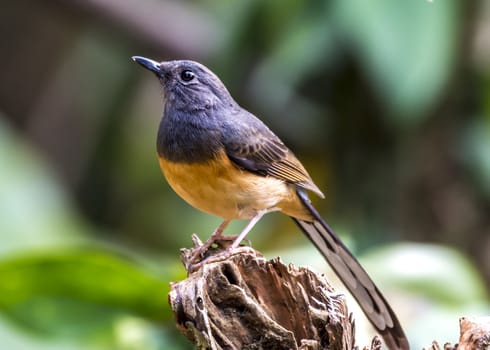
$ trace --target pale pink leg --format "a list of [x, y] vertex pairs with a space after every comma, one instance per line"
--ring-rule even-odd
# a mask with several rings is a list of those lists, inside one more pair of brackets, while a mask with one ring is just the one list
[[[215, 230], [213, 233], [206, 242], [195, 251], [191, 259], [191, 261], [195, 261], [196, 260], [209, 249], [214, 242], [219, 239], [223, 240], [224, 239], [228, 239], [228, 237], [227, 236], [223, 236], [222, 233], [226, 227], [227, 227], [231, 220], [224, 220]], [[231, 238], [229, 239], [233, 239], [235, 238]]]
[[265, 211], [260, 211], [253, 217], [242, 231], [236, 238], [235, 240], [228, 250], [231, 251], [237, 248], [241, 242], [255, 225], [262, 217], [262, 216], [268, 212], [268, 211], [263, 210]]
[[222, 233], [227, 226], [228, 226], [231, 221], [232, 220], [224, 220], [215, 230], [208, 240], [209, 242], [210, 240], [212, 241], [211, 245], [215, 240], [220, 239], [226, 239], [226, 236], [223, 236]]
[[[218, 227], [207, 241], [200, 247], [194, 252], [191, 262], [199, 260], [203, 255], [211, 246], [216, 240], [234, 240], [231, 246], [228, 247], [225, 251], [220, 254], [211, 257], [216, 260], [217, 258], [222, 259], [230, 256], [233, 251], [239, 246], [241, 242], [261, 218], [265, 214], [272, 210], [262, 210], [257, 213], [248, 223], [246, 226], [238, 236], [223, 236], [222, 233], [224, 229], [228, 226], [230, 220], [226, 220]], [[202, 262], [194, 264], [194, 268], [196, 268], [204, 263], [204, 261], [200, 261]]]

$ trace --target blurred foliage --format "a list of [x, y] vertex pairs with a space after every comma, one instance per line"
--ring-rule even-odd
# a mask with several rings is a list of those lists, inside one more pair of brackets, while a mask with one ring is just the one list
[[[170, 281], [185, 278], [178, 261], [178, 248], [189, 245], [191, 233], [197, 231], [204, 240], [220, 220], [199, 212], [181, 201], [163, 181], [155, 156], [155, 136], [161, 109], [161, 91], [154, 77], [133, 64], [129, 57], [136, 54], [159, 59], [197, 59], [215, 70], [239, 102], [269, 124], [303, 161], [320, 188], [327, 194], [327, 201], [313, 200], [369, 270], [399, 314], [415, 349], [427, 345], [434, 339], [457, 342], [457, 317], [489, 313], [490, 259], [490, 123], [490, 5], [487, 1], [299, 0], [180, 1], [156, 0], [81, 1], [71, 0], [42, 1], [22, 0], [3, 3], [0, 13], [0, 208], [0, 347], [8, 349], [168, 349], [191, 348], [176, 332], [166, 299]], [[256, 227], [249, 237], [256, 247], [296, 264], [311, 266], [322, 272], [330, 270], [290, 220], [272, 213]], [[369, 328], [358, 315], [359, 344], [367, 343]], [[232, 224], [229, 233], [240, 231], [243, 221]]]
[[414, 123], [429, 115], [426, 112], [439, 96], [453, 66], [455, 57], [455, 46], [458, 42], [453, 39], [458, 34], [461, 18], [457, 16], [461, 9], [461, 4], [456, 0], [440, 1], [429, 4], [423, 1], [402, 2], [386, 0], [367, 1], [357, 0], [335, 1], [334, 20], [345, 36], [362, 58], [360, 62], [370, 77], [377, 94], [388, 109], [388, 113], [397, 122]]
[[[65, 304], [70, 304], [70, 299], [97, 306], [93, 311], [85, 305], [78, 310], [88, 314], [92, 312], [99, 314], [105, 313], [103, 307], [116, 310], [123, 310], [154, 321], [160, 321], [170, 318], [169, 309], [166, 302], [167, 285], [157, 278], [146, 273], [142, 268], [138, 270], [135, 266], [107, 253], [68, 249], [62, 252], [58, 251], [35, 255], [31, 254], [27, 256], [4, 261], [0, 265], [0, 273], [4, 277], [0, 287], [2, 296], [1, 307], [13, 318], [26, 325], [47, 332], [60, 331], [49, 324], [60, 324], [60, 319], [50, 322], [49, 317], [50, 313], [56, 319], [58, 307], [63, 309]], [[39, 319], [23, 319], [25, 311], [30, 309], [34, 313], [40, 315]], [[57, 316], [65, 320], [70, 316], [61, 312]]]
[[[476, 269], [468, 262], [467, 258], [456, 250], [441, 246], [425, 244], [415, 244], [400, 244], [373, 250], [365, 259], [366, 267], [378, 275], [380, 280], [392, 281], [393, 285], [398, 285], [407, 292], [415, 294], [421, 294], [425, 297], [434, 300], [431, 302], [452, 307], [464, 305], [483, 305], [487, 299], [485, 286]], [[379, 265], [380, 260], [392, 266], [392, 269], [388, 270]]]
[[[160, 349], [167, 348], [169, 335], [162, 328], [174, 323], [167, 300], [170, 280], [177, 280], [184, 277], [183, 270], [174, 263], [169, 264], [160, 259], [151, 264], [148, 258], [96, 238], [97, 231], [91, 228], [73, 212], [72, 206], [57, 183], [52, 180], [57, 177], [48, 171], [34, 151], [18, 140], [2, 119], [0, 126], [0, 163], [10, 165], [2, 171], [1, 229], [2, 243], [0, 253], [0, 308], [2, 316], [30, 335], [44, 339], [47, 348], [72, 349], [77, 343], [81, 348]], [[9, 344], [11, 349], [39, 349], [41, 340], [31, 342], [18, 339], [9, 332], [2, 346]], [[0, 335], [8, 331], [0, 322]]]
[[77, 216], [65, 197], [56, 180], [35, 152], [15, 138], [4, 119], [0, 119], [0, 163], [4, 165], [0, 174], [0, 191], [1, 195], [0, 208], [1, 236], [0, 255], [7, 255], [23, 249], [45, 247], [59, 243], [64, 243], [68, 244], [81, 239], [84, 228], [83, 223]]

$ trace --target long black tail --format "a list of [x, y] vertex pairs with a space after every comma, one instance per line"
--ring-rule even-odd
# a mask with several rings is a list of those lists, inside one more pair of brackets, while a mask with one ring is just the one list
[[311, 213], [314, 218], [312, 222], [292, 218], [306, 235], [319, 250], [340, 279], [355, 298], [371, 323], [381, 335], [389, 349], [394, 350], [409, 350], [409, 344], [402, 328], [395, 314], [388, 303], [367, 273], [345, 245], [323, 219], [318, 212], [312, 205], [305, 191], [298, 188], [297, 193], [301, 200]]

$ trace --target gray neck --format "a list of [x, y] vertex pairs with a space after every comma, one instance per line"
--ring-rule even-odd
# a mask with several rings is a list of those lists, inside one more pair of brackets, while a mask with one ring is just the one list
[[157, 138], [157, 151], [159, 155], [172, 162], [191, 163], [200, 163], [209, 161], [216, 158], [222, 148], [220, 129], [214, 118], [210, 118], [207, 112], [213, 113], [213, 111], [195, 111], [191, 113], [180, 110], [169, 110], [165, 107], [164, 114], [160, 123]]

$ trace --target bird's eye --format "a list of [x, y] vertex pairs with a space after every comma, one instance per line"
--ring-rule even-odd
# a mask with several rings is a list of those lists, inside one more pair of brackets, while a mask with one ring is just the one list
[[183, 70], [180, 75], [182, 80], [187, 82], [193, 80], [195, 76], [195, 74], [190, 70]]

